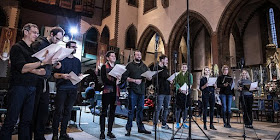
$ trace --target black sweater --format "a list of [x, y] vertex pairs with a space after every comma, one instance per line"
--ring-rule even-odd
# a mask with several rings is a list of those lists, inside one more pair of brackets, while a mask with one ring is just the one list
[[226, 75], [222, 75], [218, 77], [217, 80], [217, 87], [220, 88], [220, 94], [231, 95], [231, 94], [234, 95], [233, 89], [232, 91], [231, 89], [231, 84], [227, 84], [229, 85], [225, 87], [224, 84], [225, 83], [222, 83], [225, 76], [230, 77], [232, 76]]
[[[168, 80], [167, 80], [170, 76], [168, 70], [166, 66], [160, 67], [162, 66], [158, 66], [158, 70], [162, 70], [162, 71], [158, 73], [158, 85], [159, 91], [158, 89], [159, 93], [157, 94], [169, 95], [170, 93], [170, 84]], [[154, 81], [154, 85], [156, 85], [156, 77], [155, 75]], [[156, 71], [156, 68], [152, 69], [155, 71]]]

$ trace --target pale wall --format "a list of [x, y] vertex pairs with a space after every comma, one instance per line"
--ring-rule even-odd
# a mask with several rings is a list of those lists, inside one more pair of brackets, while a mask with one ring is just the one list
[[251, 65], [262, 64], [262, 47], [261, 38], [260, 23], [258, 15], [256, 14], [251, 20], [248, 25], [244, 34], [243, 40], [244, 46], [245, 65]]
[[[148, 26], [150, 24], [154, 25], [155, 26], [162, 32], [164, 41], [167, 43], [171, 32], [174, 25], [179, 18], [186, 10], [187, 5], [185, 0], [169, 0], [169, 7], [167, 8], [163, 8], [161, 2], [161, 0], [157, 0], [157, 8], [143, 15], [143, 10], [144, 2], [145, 1], [141, 0], [139, 1], [138, 18], [138, 41], [141, 36], [143, 32]], [[190, 3], [190, 10], [193, 10], [201, 14], [207, 19], [211, 26], [213, 31], [216, 31], [219, 21], [223, 11], [227, 5], [230, 0], [192, 0], [188, 3]]]
[[193, 64], [194, 70], [202, 70], [204, 68], [205, 64], [205, 29], [203, 29], [199, 34], [195, 42], [194, 49], [193, 54], [194, 52], [194, 58], [193, 56], [194, 61], [193, 61], [194, 63]]

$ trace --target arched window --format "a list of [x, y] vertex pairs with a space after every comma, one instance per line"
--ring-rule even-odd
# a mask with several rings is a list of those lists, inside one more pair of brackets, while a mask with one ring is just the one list
[[107, 26], [105, 26], [102, 31], [100, 41], [101, 42], [105, 44], [107, 44], [108, 47], [109, 45], [109, 41], [110, 35], [109, 30]]
[[135, 49], [136, 47], [136, 41], [137, 31], [135, 26], [133, 25], [131, 25], [128, 29], [126, 33], [126, 42], [125, 40], [126, 44], [126, 49], [130, 49], [131, 48]]
[[276, 45], [277, 49], [278, 48], [277, 37], [275, 24], [274, 13], [273, 8], [270, 8], [269, 10], [269, 14], [270, 28], [271, 35], [272, 43]]
[[111, 0], [104, 0], [103, 7], [103, 12], [102, 17], [104, 18], [108, 17], [111, 13]]
[[97, 55], [98, 41], [98, 32], [95, 28], [91, 28], [87, 33], [85, 38], [84, 47], [84, 53], [88, 54]]
[[138, 7], [138, 0], [127, 0], [128, 5], [136, 7]]
[[144, 13], [145, 13], [152, 9], [156, 7], [156, 0], [145, 0], [144, 3]]

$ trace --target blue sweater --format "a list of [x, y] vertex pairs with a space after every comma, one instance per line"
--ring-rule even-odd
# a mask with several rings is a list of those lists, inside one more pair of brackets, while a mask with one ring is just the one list
[[[55, 73], [59, 73], [68, 74], [72, 71], [77, 75], [81, 74], [81, 63], [79, 59], [75, 57], [73, 58], [68, 58], [68, 57], [66, 58], [61, 61], [60, 61], [62, 66], [61, 67], [61, 68], [55, 71]], [[72, 84], [70, 80], [61, 79], [57, 79], [56, 84], [57, 89], [60, 90], [70, 90], [75, 89], [76, 91], [77, 87], [77, 84], [75, 85]]]

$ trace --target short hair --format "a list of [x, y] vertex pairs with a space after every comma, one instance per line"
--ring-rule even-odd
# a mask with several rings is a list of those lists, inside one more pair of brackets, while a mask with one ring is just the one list
[[95, 85], [95, 82], [90, 82], [89, 84], [90, 88], [92, 85]]
[[161, 55], [159, 58], [160, 61], [168, 57], [165, 55]]
[[75, 41], [68, 41], [66, 44], [66, 48], [70, 48], [71, 43], [77, 44], [76, 43]]
[[55, 27], [51, 29], [50, 34], [52, 33], [53, 35], [54, 36], [58, 34], [60, 32], [61, 32], [63, 36], [65, 33], [65, 31], [60, 27]]
[[135, 56], [135, 52], [140, 52], [141, 54], [141, 51], [139, 50], [135, 50], [134, 53]]
[[29, 31], [30, 31], [32, 27], [37, 28], [38, 30], [38, 26], [36, 24], [30, 23], [28, 23], [24, 25], [22, 29], [22, 33], [24, 36], [24, 30]]
[[107, 57], [111, 57], [110, 56], [113, 52], [115, 55], [115, 52], [111, 50], [109, 52], [108, 50], [105, 56]]
[[182, 67], [184, 65], [187, 65], [187, 63], [182, 63]]
[[222, 71], [226, 68], [230, 69], [229, 68], [229, 66], [227, 65], [223, 65], [222, 67]]

